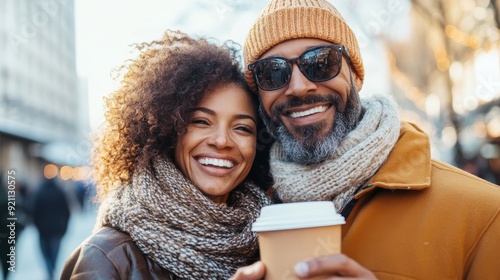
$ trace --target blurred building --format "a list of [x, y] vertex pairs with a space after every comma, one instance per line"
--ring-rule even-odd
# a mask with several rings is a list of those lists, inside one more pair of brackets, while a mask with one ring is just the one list
[[1, 0], [0, 5], [0, 171], [16, 169], [16, 179], [32, 186], [38, 183], [43, 175], [44, 166], [49, 162], [61, 167], [65, 165], [75, 167], [86, 164], [87, 150], [86, 134], [89, 130], [86, 84], [78, 79], [76, 71], [74, 0]]

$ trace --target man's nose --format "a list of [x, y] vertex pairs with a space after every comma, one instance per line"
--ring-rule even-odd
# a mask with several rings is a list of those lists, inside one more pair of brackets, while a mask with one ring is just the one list
[[289, 84], [285, 92], [285, 95], [295, 96], [300, 97], [317, 88], [316, 84], [308, 79], [307, 78], [300, 70], [296, 64], [293, 64], [292, 74], [291, 75]]

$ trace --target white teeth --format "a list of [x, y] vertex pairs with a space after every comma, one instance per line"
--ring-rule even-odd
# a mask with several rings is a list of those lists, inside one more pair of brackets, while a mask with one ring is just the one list
[[201, 158], [197, 160], [203, 165], [208, 165], [220, 167], [230, 168], [234, 167], [234, 163], [228, 160], [211, 158]]
[[327, 110], [328, 108], [328, 106], [318, 106], [305, 111], [295, 112], [290, 113], [290, 115], [289, 116], [293, 118], [297, 118], [310, 115], [317, 113], [323, 112]]

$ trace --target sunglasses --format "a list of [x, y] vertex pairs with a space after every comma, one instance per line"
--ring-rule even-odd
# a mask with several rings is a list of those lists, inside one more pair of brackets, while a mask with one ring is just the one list
[[270, 57], [262, 59], [248, 65], [248, 68], [252, 73], [258, 87], [265, 91], [272, 91], [282, 88], [290, 82], [294, 62], [296, 64], [303, 75], [309, 80], [313, 82], [323, 82], [334, 78], [340, 73], [342, 64], [342, 55], [345, 54], [347, 59], [349, 56], [344, 45], [328, 45], [311, 48], [304, 52], [298, 58], [289, 59], [282, 57]]

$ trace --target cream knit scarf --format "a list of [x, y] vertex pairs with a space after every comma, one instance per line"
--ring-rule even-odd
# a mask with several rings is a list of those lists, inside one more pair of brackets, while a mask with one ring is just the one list
[[96, 226], [111, 226], [129, 234], [144, 254], [178, 277], [189, 279], [227, 279], [234, 274], [237, 268], [254, 262], [258, 257], [258, 242], [256, 234], [251, 231], [251, 225], [257, 217], [261, 208], [271, 203], [264, 193], [254, 185], [247, 183], [242, 184], [232, 191], [226, 204], [213, 202], [204, 195], [189, 181], [182, 174], [171, 161], [156, 158], [152, 170], [147, 170], [133, 177], [132, 184], [117, 190], [101, 205]]
[[284, 202], [317, 201], [333, 201], [338, 212], [341, 212], [344, 207], [353, 197], [356, 190], [372, 177], [385, 161], [399, 137], [401, 127], [396, 104], [388, 97], [378, 96], [362, 100], [362, 105], [365, 111], [363, 118], [354, 129], [341, 142], [335, 154], [325, 161], [314, 165], [301, 165], [283, 161], [283, 152], [276, 142], [271, 149], [271, 169], [275, 182], [273, 187], [280, 199]]

